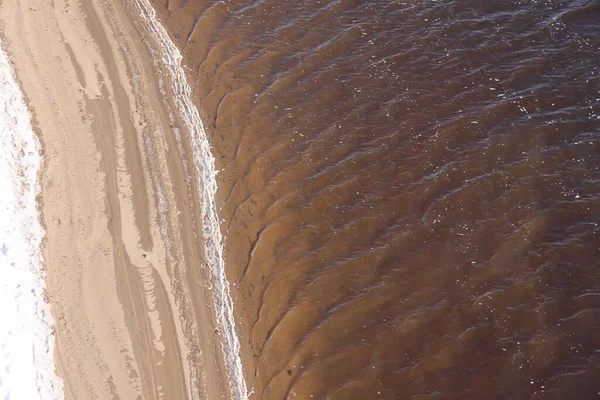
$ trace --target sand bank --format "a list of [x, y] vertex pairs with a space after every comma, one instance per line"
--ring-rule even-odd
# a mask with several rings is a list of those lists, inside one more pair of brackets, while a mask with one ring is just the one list
[[47, 234], [43, 249], [47, 274], [47, 293], [56, 325], [56, 365], [68, 399], [112, 398], [145, 399], [226, 398], [228, 387], [212, 303], [208, 268], [203, 267], [202, 234], [191, 153], [169, 95], [168, 84], [155, 69], [146, 40], [128, 16], [128, 4], [92, 0], [81, 2], [66, 0], [7, 0], [2, 3], [0, 17], [7, 47], [31, 110], [34, 129], [40, 138], [44, 154], [40, 205]]

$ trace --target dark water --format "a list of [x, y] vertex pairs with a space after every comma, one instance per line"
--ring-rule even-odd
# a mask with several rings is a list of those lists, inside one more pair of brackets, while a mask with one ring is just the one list
[[229, 278], [233, 283], [247, 381], [255, 399], [582, 399], [600, 398], [600, 2], [596, 1], [475, 1], [471, 0], [341, 1], [171, 1], [154, 3], [184, 54], [205, 124], [209, 129], [219, 170], [219, 196]]

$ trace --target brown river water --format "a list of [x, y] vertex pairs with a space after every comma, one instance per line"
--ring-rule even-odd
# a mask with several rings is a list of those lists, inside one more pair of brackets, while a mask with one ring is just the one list
[[450, 1], [268, 0], [154, 0], [155, 8], [182, 52], [197, 103], [209, 135], [219, 172], [217, 201], [225, 242], [226, 269], [231, 282], [245, 375], [253, 399], [584, 399], [600, 397], [600, 4], [597, 0]]

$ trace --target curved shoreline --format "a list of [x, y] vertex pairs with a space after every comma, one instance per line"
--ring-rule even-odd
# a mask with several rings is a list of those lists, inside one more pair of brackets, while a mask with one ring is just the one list
[[240, 354], [240, 343], [236, 331], [233, 309], [233, 302], [230, 295], [230, 286], [225, 271], [223, 256], [223, 243], [215, 199], [217, 189], [214, 159], [203, 125], [192, 99], [192, 93], [181, 64], [182, 57], [178, 48], [174, 45], [165, 29], [156, 18], [156, 12], [146, 0], [136, 0], [136, 4], [149, 27], [154, 32], [157, 46], [162, 51], [163, 61], [166, 65], [169, 72], [178, 107], [187, 126], [187, 130], [193, 144], [193, 162], [197, 177], [202, 179], [198, 184], [202, 210], [204, 239], [206, 243], [207, 261], [215, 279], [213, 289], [213, 294], [218, 315], [219, 328], [226, 334], [222, 339], [224, 346], [224, 356], [227, 361], [228, 379], [232, 398], [242, 400], [248, 397]]

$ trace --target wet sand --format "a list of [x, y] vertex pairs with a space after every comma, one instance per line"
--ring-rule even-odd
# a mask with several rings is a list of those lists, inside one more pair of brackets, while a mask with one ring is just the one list
[[228, 398], [228, 388], [209, 283], [209, 272], [204, 262], [196, 183], [191, 167], [190, 148], [173, 107], [167, 74], [156, 68], [149, 39], [143, 36], [143, 24], [130, 18], [136, 12], [128, 2], [54, 0], [9, 0], [2, 2], [0, 16], [8, 50], [31, 110], [34, 128], [41, 140], [44, 154], [40, 201], [43, 223], [47, 231], [43, 249], [47, 274], [47, 295], [55, 322], [56, 366], [68, 399], [145, 399]]

